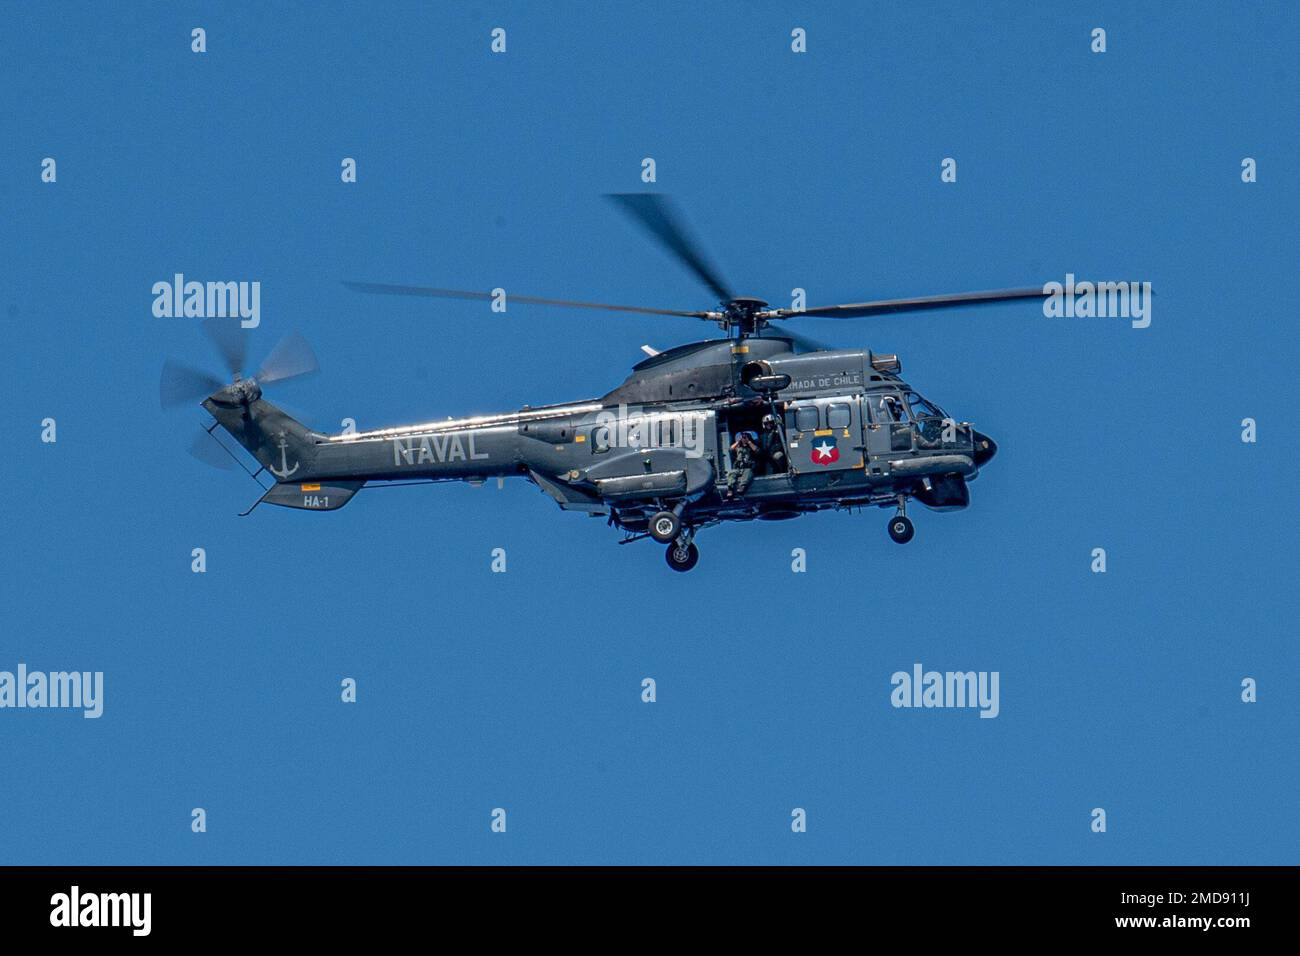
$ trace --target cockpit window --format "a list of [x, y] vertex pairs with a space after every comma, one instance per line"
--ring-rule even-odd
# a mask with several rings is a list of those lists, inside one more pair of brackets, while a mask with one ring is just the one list
[[919, 421], [928, 418], [944, 418], [944, 413], [915, 392], [908, 392], [907, 399], [914, 418]]
[[868, 406], [873, 422], [878, 424], [905, 421], [907, 417], [900, 400], [897, 396], [891, 393], [876, 393], [868, 396]]
[[942, 410], [933, 405], [915, 392], [909, 392], [906, 397], [913, 417], [918, 448], [933, 449], [952, 445], [958, 442], [956, 431], [949, 431], [950, 421]]

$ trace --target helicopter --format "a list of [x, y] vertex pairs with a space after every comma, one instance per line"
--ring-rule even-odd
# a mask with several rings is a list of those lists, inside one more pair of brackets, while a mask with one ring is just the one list
[[[821, 511], [881, 507], [895, 510], [886, 527], [892, 540], [905, 545], [916, 533], [907, 511], [910, 500], [939, 512], [963, 509], [970, 504], [969, 485], [999, 449], [993, 438], [952, 417], [904, 381], [898, 355], [826, 347], [777, 324], [804, 318], [857, 318], [1045, 297], [1042, 286], [851, 303], [811, 308], [773, 308], [760, 298], [735, 295], [666, 196], [631, 192], [607, 197], [709, 289], [718, 305], [693, 311], [511, 295], [509, 303], [692, 318], [715, 323], [724, 335], [647, 354], [617, 387], [594, 399], [332, 435], [314, 431], [263, 397], [263, 386], [313, 373], [319, 366], [309, 344], [295, 332], [281, 342], [253, 374], [245, 377], [244, 339], [236, 322], [211, 319], [204, 324], [233, 378], [229, 381], [169, 359], [163, 367], [159, 398], [168, 409], [198, 400], [214, 421], [202, 429], [214, 440], [218, 425], [260, 465], [254, 472], [220, 441], [223, 450], [257, 480], [264, 493], [243, 515], [262, 503], [303, 510], [335, 511], [368, 486], [523, 477], [563, 509], [603, 518], [623, 535], [620, 545], [648, 538], [666, 547], [666, 562], [676, 572], [690, 571], [698, 562], [697, 532], [727, 521], [786, 520]], [[367, 294], [489, 300], [501, 293], [349, 281], [344, 286]], [[210, 463], [228, 465], [215, 450], [197, 443], [191, 452]]]

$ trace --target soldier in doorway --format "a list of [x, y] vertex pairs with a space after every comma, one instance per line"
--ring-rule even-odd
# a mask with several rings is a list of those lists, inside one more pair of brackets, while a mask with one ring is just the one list
[[769, 413], [762, 419], [762, 429], [759, 441], [759, 452], [764, 474], [771, 475], [785, 473], [788, 469], [788, 460], [778, 421], [775, 415]]
[[730, 446], [732, 468], [727, 475], [727, 490], [726, 497], [729, 499], [742, 496], [748, 488], [754, 476], [754, 469], [757, 462], [758, 447], [749, 432], [741, 432]]

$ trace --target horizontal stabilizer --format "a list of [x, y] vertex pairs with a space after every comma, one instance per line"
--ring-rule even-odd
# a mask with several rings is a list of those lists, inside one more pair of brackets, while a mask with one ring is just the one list
[[262, 499], [265, 503], [286, 507], [305, 510], [332, 511], [344, 506], [366, 482], [362, 481], [320, 481], [316, 482], [280, 482], [268, 490]]

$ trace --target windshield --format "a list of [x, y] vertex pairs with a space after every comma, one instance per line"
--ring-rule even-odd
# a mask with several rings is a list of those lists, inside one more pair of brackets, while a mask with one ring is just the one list
[[914, 419], [919, 422], [931, 418], [943, 419], [947, 417], [942, 410], [932, 404], [917, 393], [909, 392], [906, 397]]
[[918, 447], [928, 449], [961, 445], [964, 439], [964, 429], [959, 428], [942, 410], [914, 392], [908, 392], [906, 398], [913, 419]]

